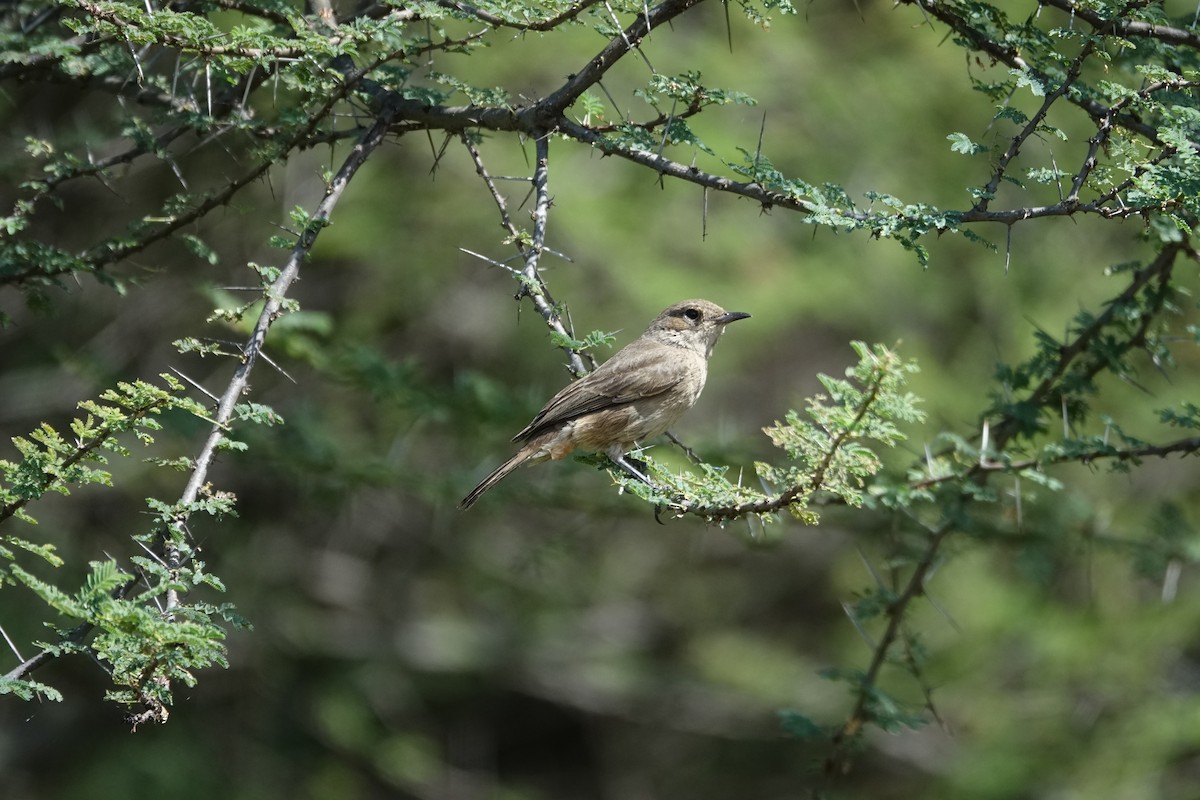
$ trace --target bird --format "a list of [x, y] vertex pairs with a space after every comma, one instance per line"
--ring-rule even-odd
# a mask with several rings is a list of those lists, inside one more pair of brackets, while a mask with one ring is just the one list
[[706, 382], [708, 359], [727, 324], [751, 316], [744, 312], [728, 312], [714, 303], [700, 298], [673, 303], [656, 316], [644, 333], [594, 370], [560, 390], [511, 441], [523, 443], [519, 450], [481, 481], [457, 506], [467, 510], [487, 491], [520, 466], [562, 459], [574, 451], [602, 453], [637, 479], [653, 486], [653, 482], [625, 456], [636, 443], [654, 438], [668, 430], [696, 402]]

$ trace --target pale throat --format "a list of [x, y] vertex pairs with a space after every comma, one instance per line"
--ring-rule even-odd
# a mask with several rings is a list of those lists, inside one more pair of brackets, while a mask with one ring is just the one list
[[707, 359], [711, 355], [721, 331], [717, 331], [713, 336], [696, 337], [694, 331], [684, 330], [662, 329], [655, 332], [657, 340], [665, 344], [687, 350], [702, 355]]

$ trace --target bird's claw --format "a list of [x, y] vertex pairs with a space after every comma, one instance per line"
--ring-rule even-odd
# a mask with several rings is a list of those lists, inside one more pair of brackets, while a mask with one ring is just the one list
[[680, 493], [676, 493], [672, 497], [670, 501], [666, 503], [657, 503], [654, 507], [654, 517], [656, 522], [661, 525], [665, 525], [661, 518], [662, 512], [667, 509], [673, 509], [679, 512], [676, 516], [682, 516], [682, 512], [686, 511], [687, 507], [687, 500], [686, 496]]

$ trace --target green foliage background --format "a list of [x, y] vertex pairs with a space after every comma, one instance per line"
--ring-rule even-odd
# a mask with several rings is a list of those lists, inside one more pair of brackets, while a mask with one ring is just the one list
[[[818, 793], [847, 798], [1192, 797], [1200, 777], [1200, 596], [1195, 587], [1197, 471], [1194, 459], [1151, 459], [1128, 473], [1100, 462], [1047, 467], [1061, 491], [1008, 475], [994, 480], [999, 500], [946, 541], [876, 698], [899, 704], [862, 737], [842, 773], [828, 740], [854, 710], [856, 681], [872, 658], [893, 573], [911, 563], [921, 529], [901, 513], [823, 507], [820, 526], [735, 520], [718, 529], [689, 516], [656, 524], [651, 509], [585, 463], [554, 464], [515, 474], [465, 515], [453, 503], [510, 449], [508, 439], [569, 378], [538, 314], [512, 297], [513, 278], [461, 250], [508, 258], [496, 209], [463, 146], [412, 132], [378, 149], [346, 193], [289, 295], [301, 308], [273, 328], [265, 350], [288, 376], [259, 364], [246, 399], [276, 410], [285, 423], [238, 430], [247, 449], [220, 454], [210, 482], [237, 497], [236, 516], [194, 518], [188, 526], [203, 568], [190, 594], [214, 607], [231, 600], [253, 629], [228, 626], [228, 669], [204, 669], [194, 687], [176, 684], [169, 723], [128, 734], [118, 707], [99, 702], [113, 681], [87, 657], [55, 659], [31, 677], [62, 692], [65, 701], [0, 699], [0, 768], [7, 797], [555, 797], [792, 797]], [[1038, 332], [1064, 340], [1076, 314], [1121, 293], [1128, 275], [1110, 267], [1148, 257], [1141, 220], [1082, 216], [977, 228], [997, 249], [953, 235], [924, 238], [929, 266], [895, 242], [803, 224], [799, 214], [658, 177], [645, 167], [552, 140], [548, 245], [572, 261], [543, 257], [541, 273], [580, 331], [611, 330], [622, 346], [665, 304], [696, 295], [754, 315], [722, 338], [703, 399], [675, 432], [708, 461], [752, 480], [754, 462], [777, 457], [761, 432], [857, 360], [849, 341], [885, 341], [922, 368], [908, 381], [928, 418], [884, 456], [885, 474], [900, 482], [946, 429], [976, 443], [998, 362], [1016, 366], [1038, 353]], [[714, 107], [689, 123], [716, 153], [760, 149], [783, 174], [839, 183], [857, 203], [870, 190], [948, 208], [967, 208], [1014, 131], [966, 78], [1005, 72], [955, 48], [918, 7], [817, 2], [773, 19], [767, 33], [740, 11], [706, 3], [651, 36], [643, 51], [663, 76], [701, 67], [705, 85], [744, 92], [758, 102]], [[244, 264], [280, 265], [284, 252], [267, 244], [295, 207], [312, 210], [350, 143], [299, 151], [194, 229], [218, 256], [215, 265], [172, 242], [121, 263], [122, 292], [89, 277], [39, 289], [28, 304], [14, 289], [0, 289], [0, 431], [21, 437], [45, 421], [64, 432], [81, 402], [124, 380], [153, 380], [173, 366], [209, 388], [228, 381], [229, 361], [176, 352], [171, 342], [191, 336], [244, 341], [251, 320], [203, 322], [213, 310], [254, 299], [231, 288], [260, 283]], [[166, 407], [152, 443], [106, 465], [114, 490], [93, 485], [37, 502], [35, 540], [53, 544], [64, 566], [20, 560], [34, 579], [77, 588], [92, 561], [130, 556], [130, 536], [154, 527], [141, 498], [177, 498], [186, 476], [141, 461], [194, 453], [208, 428], [194, 407]], [[513, 35], [467, 57], [437, 54], [435, 66], [478, 86], [505, 86], [520, 103], [552, 92], [607, 40], [583, 25], [562, 33]], [[1103, 375], [1081, 434], [1104, 436], [1106, 414], [1128, 435], [1160, 441], [1157, 410], [1196, 400], [1193, 299], [1182, 297], [1169, 377], [1140, 355], [1135, 376]], [[6, 173], [15, 186], [25, 136], [52, 138], [78, 152], [115, 134], [113, 113], [70, 85], [40, 93], [12, 80], [3, 103]], [[36, 221], [75, 245], [91, 241], [119, 209], [150, 207], [177, 188], [169, 170], [130, 171], [138, 196], [76, 184], [65, 210]], [[15, 584], [0, 588], [0, 624], [25, 656], [52, 636], [43, 599]], [[534, 144], [489, 133], [478, 146], [492, 175], [530, 175]], [[647, 80], [645, 64], [629, 56], [604, 81], [623, 112], [646, 116], [629, 94]], [[1030, 167], [1063, 164], [1067, 145], [1047, 133], [1029, 147]], [[524, 184], [502, 185], [521, 225], [532, 206]], [[196, 156], [216, 176], [229, 168], [218, 138]], [[1067, 113], [1055, 120], [1073, 146], [1093, 131]], [[1032, 187], [1033, 201], [1004, 186], [1011, 204], [1055, 202], [1055, 187]], [[677, 469], [687, 461], [662, 442], [650, 454]], [[1041, 99], [1018, 90], [1010, 104], [1032, 115]], [[1195, 287], [1195, 261], [1182, 262], [1179, 288]], [[967, 154], [958, 131], [993, 154]], [[206, 568], [226, 591], [203, 586]], [[695, 150], [702, 170], [720, 162]]]

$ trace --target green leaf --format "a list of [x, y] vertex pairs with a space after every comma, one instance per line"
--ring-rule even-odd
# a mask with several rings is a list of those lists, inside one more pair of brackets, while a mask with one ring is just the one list
[[31, 680], [13, 679], [0, 674], [0, 695], [12, 694], [23, 700], [32, 700], [40, 698], [56, 702], [61, 702], [64, 696], [57, 690], [47, 685]]
[[988, 148], [974, 142], [965, 134], [959, 132], [955, 132], [946, 137], [951, 143], [951, 147], [952, 151], [968, 155], [974, 155], [987, 152]]
[[800, 739], [813, 739], [824, 738], [828, 736], [828, 732], [808, 717], [794, 710], [782, 710], [778, 714], [783, 731], [789, 736]]

